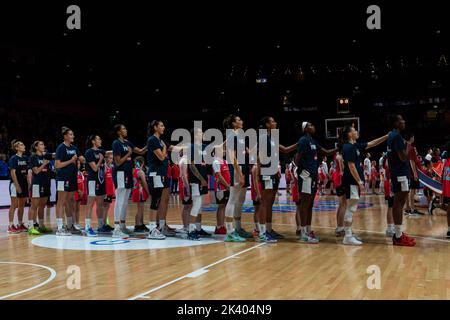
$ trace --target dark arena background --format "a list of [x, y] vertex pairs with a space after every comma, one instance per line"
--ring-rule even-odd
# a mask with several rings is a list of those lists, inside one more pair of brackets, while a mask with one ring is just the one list
[[[61, 126], [73, 129], [76, 147], [84, 154], [88, 135], [96, 134], [102, 137], [104, 150], [111, 150], [116, 134], [112, 127], [120, 122], [127, 126], [129, 139], [141, 148], [147, 144], [147, 124], [152, 120], [162, 120], [166, 128], [163, 138], [169, 144], [171, 132], [178, 128], [192, 129], [195, 120], [203, 120], [203, 128], [222, 128], [223, 119], [231, 113], [244, 119], [244, 128], [257, 128], [263, 116], [272, 116], [280, 128], [280, 143], [287, 146], [297, 143], [302, 135], [302, 121], [316, 125], [315, 139], [327, 150], [335, 147], [337, 130], [349, 122], [356, 124], [363, 142], [387, 135], [392, 128], [388, 121], [390, 114], [402, 114], [408, 132], [414, 132], [414, 144], [425, 168], [428, 152], [438, 162], [450, 139], [450, 15], [445, 2], [352, 3], [298, 2], [255, 3], [233, 2], [134, 2], [60, 1], [53, 3], [16, 1], [0, 4], [0, 163], [3, 167], [0, 187], [0, 280], [0, 299], [137, 299], [212, 300], [245, 299], [261, 300], [338, 299], [376, 300], [393, 299], [449, 299], [447, 219], [444, 204], [436, 200], [430, 213], [430, 201], [441, 198], [437, 191], [422, 183], [414, 197], [420, 215], [404, 215], [403, 229], [418, 242], [414, 248], [394, 247], [391, 238], [385, 236], [387, 207], [380, 180], [375, 181], [376, 191], [363, 194], [352, 225], [365, 244], [359, 247], [345, 246], [335, 232], [338, 201], [330, 184], [326, 183], [315, 198], [312, 225], [322, 237], [317, 245], [299, 243], [295, 220], [296, 210], [284, 170], [296, 153], [280, 154], [281, 182], [273, 208], [273, 228], [286, 237], [273, 245], [262, 242], [228, 243], [215, 234], [207, 245], [191, 245], [187, 239], [160, 241], [156, 247], [143, 235], [135, 233], [131, 246], [122, 248], [119, 244], [95, 248], [89, 237], [75, 235], [61, 240], [53, 233], [42, 235], [8, 234], [9, 180], [8, 160], [17, 153], [10, 148], [13, 138], [24, 142], [27, 155], [34, 140], [43, 140], [49, 153], [53, 153], [62, 141]], [[202, 207], [204, 229], [212, 234], [217, 230], [213, 187]], [[183, 206], [176, 192], [169, 199], [167, 224], [182, 228], [180, 213]], [[250, 233], [254, 228], [252, 201], [249, 188], [242, 212], [242, 223]], [[81, 289], [66, 289], [67, 267], [77, 265], [81, 273]], [[366, 287], [367, 269], [371, 264], [381, 268], [381, 289]], [[378, 5], [381, 11], [381, 29], [368, 29], [368, 5]], [[76, 4], [80, 9], [81, 28], [69, 29], [67, 7]], [[56, 231], [55, 194], [54, 188], [45, 215], [48, 226]], [[379, 160], [386, 148], [385, 141], [369, 151], [380, 172]], [[137, 205], [129, 200], [127, 224], [132, 231]], [[103, 265], [113, 266], [111, 273], [99, 272], [93, 278], [86, 274]], [[149, 199], [144, 205], [144, 222], [149, 223], [150, 203]], [[84, 225], [87, 207], [82, 203], [80, 224]], [[110, 208], [109, 223], [114, 228], [114, 202]], [[442, 183], [436, 170], [429, 178]], [[98, 218], [94, 209], [92, 220], [96, 231]], [[27, 228], [29, 208], [26, 204], [24, 223]], [[327, 159], [330, 169], [334, 157], [330, 155]]]

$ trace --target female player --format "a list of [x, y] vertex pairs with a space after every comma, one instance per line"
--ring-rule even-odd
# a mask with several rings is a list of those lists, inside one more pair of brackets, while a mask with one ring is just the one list
[[144, 157], [139, 156], [135, 158], [134, 164], [133, 177], [134, 184], [132, 192], [132, 202], [136, 204], [137, 208], [137, 212], [135, 218], [135, 222], [134, 233], [142, 233], [149, 232], [149, 230], [144, 223], [144, 205], [149, 197], [149, 191], [146, 179], [146, 175], [147, 169], [145, 165]]
[[348, 126], [343, 129], [342, 136], [342, 148], [344, 163], [343, 185], [346, 192], [347, 206], [344, 218], [344, 225], [345, 235], [343, 240], [343, 244], [348, 245], [360, 245], [363, 243], [352, 234], [352, 218], [357, 209], [360, 193], [364, 192], [365, 188], [364, 180], [365, 176], [361, 166], [361, 153], [366, 150], [382, 143], [387, 140], [387, 135], [384, 136], [367, 143], [357, 143], [356, 141], [359, 137], [358, 131], [352, 126]]
[[[58, 199], [56, 209], [57, 236], [70, 236], [71, 234], [68, 229], [73, 227], [73, 220], [72, 215], [75, 211], [74, 194], [77, 190], [77, 161], [80, 156], [80, 153], [77, 147], [73, 145], [74, 139], [74, 134], [72, 130], [66, 127], [62, 127], [63, 142], [57, 147], [55, 155], [56, 180], [57, 186], [57, 195]], [[67, 227], [63, 227], [63, 213], [65, 207], [66, 209]]]
[[113, 198], [115, 198], [115, 189], [113, 179], [113, 151], [106, 151], [105, 156], [105, 188], [106, 196], [103, 203], [104, 208], [103, 211], [104, 216], [103, 217], [104, 225], [97, 230], [98, 233], [111, 233], [114, 229], [109, 225], [108, 221], [108, 217], [109, 211]]
[[[166, 220], [169, 198], [169, 193], [170, 180], [168, 176], [168, 167], [169, 163], [168, 152], [173, 149], [167, 146], [161, 138], [165, 131], [165, 127], [162, 121], [158, 120], [154, 120], [148, 123], [148, 133], [147, 146], [148, 152], [147, 156], [148, 170], [148, 185], [151, 196], [150, 215], [150, 229], [148, 239], [162, 240], [168, 237], [174, 237], [176, 234], [175, 230], [166, 225]], [[159, 228], [158, 230], [156, 220], [158, 214], [159, 218]]]
[[296, 163], [298, 167], [297, 172], [298, 176], [300, 199], [300, 208], [301, 228], [300, 241], [306, 243], [318, 243], [319, 240], [311, 229], [312, 213], [314, 200], [317, 190], [318, 160], [318, 153], [326, 154], [328, 156], [334, 154], [338, 149], [327, 150], [322, 148], [313, 137], [315, 133], [315, 126], [309, 122], [303, 122], [301, 125], [302, 132], [305, 134], [299, 139], [297, 150]]
[[217, 211], [217, 225], [214, 234], [218, 234], [223, 235], [227, 234], [225, 224], [225, 208], [229, 198], [229, 194], [231, 179], [228, 164], [224, 157], [224, 150], [226, 145], [224, 143], [223, 146], [219, 146], [215, 148], [215, 157], [212, 165], [214, 174], [214, 190], [216, 202], [218, 206]]
[[147, 147], [141, 148], [136, 147], [134, 144], [126, 139], [128, 133], [126, 127], [122, 124], [118, 124], [114, 126], [114, 130], [117, 136], [112, 145], [114, 161], [113, 174], [113, 179], [116, 190], [116, 200], [114, 210], [114, 215], [115, 225], [112, 237], [117, 238], [121, 238], [128, 237], [131, 233], [126, 227], [126, 220], [128, 201], [133, 185], [133, 165], [131, 157], [133, 152], [142, 155], [147, 151]]
[[344, 164], [341, 152], [342, 150], [342, 146], [339, 146], [339, 151], [335, 153], [334, 160], [336, 164], [335, 167], [335, 171], [333, 174], [333, 183], [336, 190], [336, 194], [339, 202], [336, 214], [337, 227], [334, 234], [338, 237], [345, 236], [344, 225], [344, 217], [347, 205], [345, 194], [345, 190], [343, 189], [342, 182], [342, 178], [344, 170]]
[[[284, 238], [283, 236], [272, 229], [272, 209], [278, 189], [280, 178], [280, 172], [278, 171], [271, 175], [264, 174], [263, 169], [266, 168], [270, 168], [272, 164], [271, 162], [265, 163], [261, 162], [261, 154], [259, 154], [258, 161], [259, 161], [258, 165], [261, 169], [259, 176], [262, 190], [261, 201], [262, 206], [261, 207], [259, 220], [260, 222], [260, 233], [259, 237], [260, 241], [265, 242], [272, 243]], [[277, 148], [274, 140], [272, 137], [272, 130], [277, 129], [277, 123], [273, 117], [267, 116], [260, 119], [260, 128], [265, 129], [263, 137], [260, 137], [260, 141], [265, 141], [267, 144], [267, 152], [271, 152], [267, 156], [271, 157], [274, 156], [278, 160], [278, 151], [285, 153], [288, 153], [296, 149], [297, 143], [288, 147], [281, 145]], [[279, 163], [277, 163], [275, 167], [279, 168]]]
[[[51, 182], [49, 166], [50, 159], [53, 159], [53, 155], [45, 152], [45, 146], [43, 141], [35, 141], [31, 147], [31, 154], [29, 164], [32, 172], [31, 187], [31, 205], [28, 218], [29, 222], [28, 233], [31, 235], [37, 235], [41, 233], [47, 233], [51, 232], [51, 229], [46, 228], [44, 224], [44, 214], [45, 206], [50, 195], [50, 186]], [[37, 226], [35, 222], [39, 216], [39, 228], [34, 227]]]
[[87, 165], [87, 171], [88, 175], [87, 180], [88, 189], [87, 210], [85, 221], [85, 227], [84, 232], [89, 237], [94, 237], [98, 236], [91, 226], [91, 220], [94, 203], [96, 204], [96, 211], [98, 222], [98, 229], [102, 227], [104, 223], [103, 202], [106, 194], [105, 183], [105, 175], [104, 162], [105, 150], [101, 149], [102, 141], [98, 135], [90, 135], [87, 140], [87, 145], [89, 149], [85, 152], [85, 157]]
[[[27, 178], [28, 168], [28, 157], [24, 155], [25, 151], [25, 146], [22, 141], [13, 140], [11, 145], [13, 150], [16, 154], [11, 157], [8, 164], [11, 178], [9, 188], [11, 199], [11, 204], [9, 210], [9, 222], [8, 233], [14, 233], [27, 232], [28, 229], [24, 226], [23, 221], [24, 208], [28, 195], [28, 190], [29, 190]], [[16, 208], [18, 212], [18, 225], [14, 226], [14, 216]]]
[[[233, 163], [229, 165], [231, 183], [230, 188], [230, 197], [226, 206], [225, 210], [227, 234], [234, 238], [235, 241], [241, 242], [243, 238], [248, 239], [254, 236], [242, 227], [241, 220], [242, 208], [245, 198], [247, 189], [250, 185], [249, 148], [245, 138], [238, 138], [238, 134], [240, 130], [243, 130], [243, 120], [238, 116], [232, 114], [223, 120], [223, 127], [226, 132], [227, 146], [233, 146], [233, 152], [229, 155], [229, 159], [233, 159]], [[233, 230], [232, 223], [233, 219], [235, 224], [235, 230]], [[238, 163], [238, 158], [242, 158], [242, 163]], [[243, 153], [238, 155], [238, 151]]]

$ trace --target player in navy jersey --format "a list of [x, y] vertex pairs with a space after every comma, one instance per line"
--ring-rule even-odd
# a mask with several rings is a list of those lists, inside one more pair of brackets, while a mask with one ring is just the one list
[[[8, 163], [11, 179], [9, 189], [11, 200], [11, 204], [9, 210], [9, 220], [8, 233], [14, 233], [27, 232], [27, 228], [24, 226], [23, 221], [24, 208], [28, 195], [29, 190], [27, 178], [28, 168], [28, 157], [24, 155], [25, 151], [25, 146], [22, 141], [13, 140], [11, 144], [12, 150], [16, 153], [10, 159]], [[18, 225], [14, 226], [14, 215], [17, 208], [18, 215]]]
[[[28, 233], [31, 235], [36, 235], [42, 233], [50, 233], [52, 230], [45, 227], [44, 222], [44, 209], [50, 195], [50, 186], [51, 180], [49, 164], [54, 157], [54, 155], [45, 151], [45, 145], [43, 141], [35, 141], [31, 147], [31, 155], [29, 161], [29, 168], [32, 172], [31, 185], [31, 205], [28, 218], [29, 223], [28, 228]], [[36, 221], [37, 217], [39, 222], [37, 225]]]
[[91, 226], [91, 220], [94, 203], [96, 203], [96, 212], [98, 220], [98, 231], [102, 233], [106, 233], [109, 231], [104, 228], [104, 211], [103, 202], [106, 194], [105, 179], [105, 169], [104, 164], [105, 150], [101, 149], [102, 141], [99, 135], [90, 135], [87, 139], [86, 145], [88, 149], [85, 151], [86, 166], [88, 175], [87, 180], [87, 185], [88, 189], [87, 196], [87, 207], [88, 209], [86, 213], [84, 233], [89, 237], [94, 237], [98, 236]]
[[342, 154], [344, 162], [344, 171], [342, 179], [342, 185], [346, 195], [346, 208], [344, 216], [344, 225], [345, 235], [343, 240], [343, 244], [348, 245], [361, 245], [362, 241], [352, 233], [352, 220], [353, 216], [356, 212], [361, 192], [364, 192], [365, 186], [364, 182], [365, 176], [362, 166], [362, 154], [368, 149], [376, 146], [387, 140], [387, 135], [366, 143], [357, 143], [356, 140], [360, 137], [358, 132], [353, 126], [346, 126], [340, 134], [342, 149]]
[[[192, 130], [191, 133], [193, 136], [193, 144], [191, 144], [191, 160], [189, 164], [188, 163], [189, 173], [188, 180], [190, 188], [190, 193], [192, 200], [192, 206], [190, 214], [190, 220], [187, 238], [191, 240], [199, 240], [200, 237], [206, 237], [211, 235], [201, 228], [201, 218], [200, 218], [204, 197], [208, 192], [208, 166], [204, 160], [206, 145], [202, 143], [203, 134], [202, 130], [197, 128]], [[195, 163], [196, 158], [201, 159], [201, 163]], [[197, 152], [197, 158], [195, 155]]]
[[[168, 169], [169, 161], [168, 152], [172, 150], [172, 146], [167, 146], [161, 138], [165, 131], [165, 127], [162, 121], [158, 120], [153, 120], [148, 125], [148, 136], [147, 143], [148, 185], [151, 197], [150, 214], [150, 231], [147, 239], [163, 240], [166, 236], [173, 237], [176, 235], [175, 230], [171, 228], [166, 224], [166, 220], [169, 198], [169, 190], [170, 180], [168, 177]], [[157, 227], [157, 214], [159, 217], [159, 230]]]
[[118, 124], [114, 126], [114, 131], [117, 135], [117, 139], [113, 142], [112, 146], [114, 159], [113, 178], [116, 191], [116, 200], [114, 210], [114, 214], [115, 226], [112, 237], [119, 238], [128, 237], [131, 233], [126, 227], [126, 219], [128, 202], [133, 186], [133, 162], [131, 156], [133, 152], [143, 156], [147, 151], [147, 147], [141, 148], [136, 147], [133, 143], [127, 140], [127, 128], [122, 124]]
[[[272, 243], [285, 237], [279, 234], [272, 229], [272, 209], [278, 189], [280, 178], [280, 174], [278, 171], [271, 175], [266, 175], [261, 172], [262, 168], [268, 168], [272, 166], [279, 167], [279, 156], [278, 152], [288, 153], [293, 151], [297, 148], [297, 144], [286, 147], [279, 145], [277, 149], [274, 139], [272, 137], [272, 130], [277, 129], [277, 123], [273, 117], [266, 116], [260, 120], [260, 128], [266, 130], [260, 138], [259, 141], [264, 141], [267, 145], [266, 149], [268, 153], [267, 157], [275, 157], [277, 162], [276, 164], [270, 163], [258, 163], [260, 173], [259, 176], [259, 181], [262, 190], [260, 211], [259, 216], [259, 241]], [[257, 158], [260, 160], [261, 155]]]
[[[225, 210], [225, 222], [227, 230], [227, 239], [233, 239], [234, 242], [241, 242], [253, 237], [252, 233], [248, 232], [242, 227], [241, 220], [242, 208], [245, 198], [247, 189], [250, 185], [249, 145], [245, 138], [239, 138], [238, 135], [239, 130], [243, 130], [243, 120], [237, 115], [232, 114], [224, 119], [223, 124], [224, 131], [231, 130], [232, 135], [226, 137], [228, 146], [230, 146], [229, 151], [233, 153], [228, 155], [229, 159], [232, 160], [228, 164], [231, 178], [229, 198]], [[238, 158], [243, 158], [243, 163], [238, 163]], [[234, 219], [235, 228], [233, 228], [233, 221]], [[242, 152], [241, 156], [237, 152]]]
[[[73, 225], [73, 214], [75, 214], [75, 208], [74, 193], [78, 190], [77, 175], [77, 161], [80, 157], [80, 153], [77, 147], [73, 145], [74, 139], [74, 134], [72, 130], [66, 127], [62, 127], [63, 142], [57, 147], [55, 154], [56, 181], [57, 187], [57, 199], [58, 199], [56, 207], [57, 236], [70, 236], [72, 232], [77, 232]], [[63, 214], [65, 208], [67, 226], [63, 226]]]
[[317, 190], [318, 166], [318, 154], [330, 156], [337, 151], [337, 148], [329, 150], [322, 148], [313, 137], [316, 131], [314, 125], [309, 122], [302, 122], [301, 127], [302, 131], [304, 134], [298, 141], [296, 161], [298, 168], [297, 172], [298, 176], [298, 186], [301, 200], [300, 205], [301, 230], [300, 239], [301, 242], [310, 243], [318, 243], [319, 240], [311, 229], [312, 211], [315, 197]]
[[389, 120], [392, 130], [388, 135], [387, 146], [387, 153], [391, 182], [392, 191], [394, 194], [393, 215], [395, 227], [395, 234], [393, 237], [393, 244], [403, 246], [415, 246], [415, 239], [406, 235], [402, 230], [403, 209], [406, 202], [406, 198], [409, 193], [409, 174], [410, 176], [409, 158], [407, 152], [407, 146], [400, 132], [405, 129], [405, 122], [401, 115], [390, 115]]

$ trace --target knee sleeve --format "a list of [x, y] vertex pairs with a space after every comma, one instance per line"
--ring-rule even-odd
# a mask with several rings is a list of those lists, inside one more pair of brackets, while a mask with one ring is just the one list
[[230, 190], [230, 196], [228, 199], [227, 206], [226, 204], [225, 211], [225, 216], [229, 218], [233, 218], [235, 209], [236, 209], [236, 203], [238, 196], [238, 191], [236, 187], [231, 187]]
[[127, 213], [128, 201], [131, 191], [131, 189], [125, 189], [124, 195], [123, 195], [121, 211], [120, 218], [122, 220], [126, 220]]
[[344, 217], [344, 221], [349, 223], [352, 222], [352, 218], [354, 213], [356, 212], [358, 205], [358, 200], [354, 199], [348, 199], [347, 202], [347, 206]]
[[203, 196], [192, 196], [192, 206], [191, 210], [190, 215], [196, 217], [200, 214], [202, 206], [203, 200]]
[[124, 188], [119, 188], [115, 190], [116, 196], [114, 208], [114, 217], [115, 221], [119, 221], [121, 216], [122, 201], [125, 190]]

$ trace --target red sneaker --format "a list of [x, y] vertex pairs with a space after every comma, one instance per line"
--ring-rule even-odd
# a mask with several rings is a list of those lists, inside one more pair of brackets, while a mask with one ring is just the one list
[[27, 229], [23, 223], [21, 224], [17, 227], [17, 230], [20, 232], [28, 232], [28, 227]]
[[15, 225], [10, 225], [8, 228], [7, 232], [11, 234], [17, 234], [21, 232], [16, 228], [16, 226]]
[[396, 238], [395, 234], [393, 237], [393, 245], [402, 246], [407, 246], [412, 247], [416, 245], [416, 243], [414, 239], [408, 236], [404, 233], [403, 232], [400, 238]]
[[220, 226], [222, 227], [216, 227], [215, 230], [214, 234], [223, 235], [225, 235], [227, 232], [227, 230], [225, 226]]

